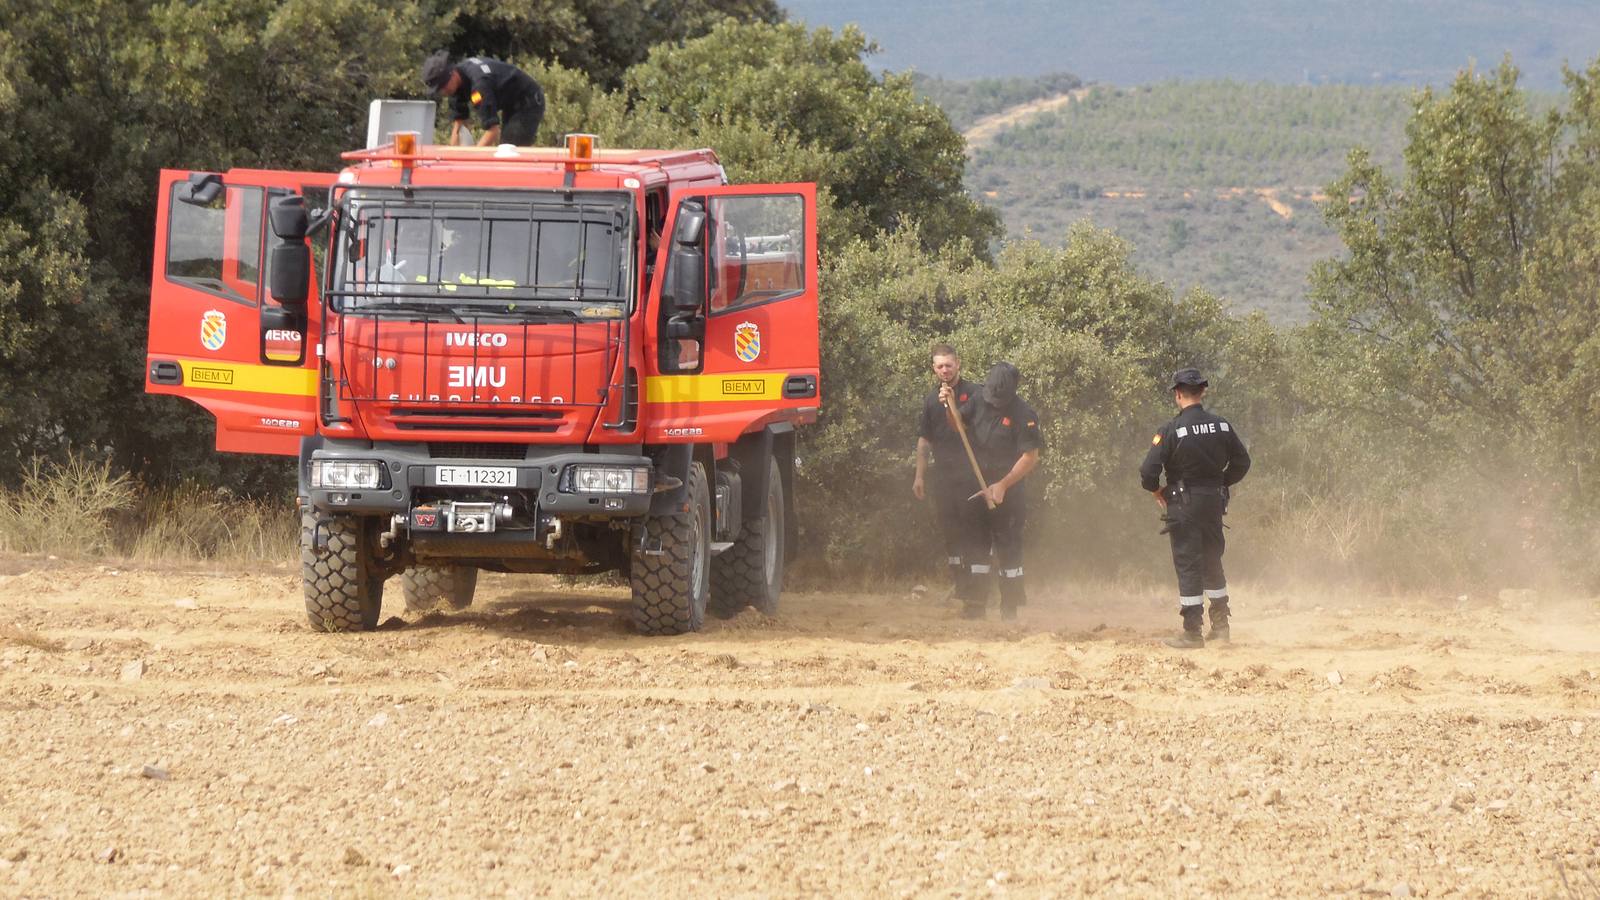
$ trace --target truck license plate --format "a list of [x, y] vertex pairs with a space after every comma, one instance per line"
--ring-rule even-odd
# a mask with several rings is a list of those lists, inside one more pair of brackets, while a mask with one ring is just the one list
[[461, 466], [437, 466], [435, 474], [435, 484], [441, 486], [475, 486], [516, 487], [516, 468]]

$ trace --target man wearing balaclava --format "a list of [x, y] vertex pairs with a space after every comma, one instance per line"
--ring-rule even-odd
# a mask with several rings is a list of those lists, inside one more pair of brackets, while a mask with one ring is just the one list
[[992, 549], [999, 588], [1001, 619], [1014, 620], [1026, 599], [1023, 578], [1023, 531], [1026, 515], [1025, 480], [1038, 464], [1042, 443], [1038, 414], [1016, 394], [1021, 373], [1011, 363], [999, 362], [989, 369], [982, 390], [961, 409], [987, 489], [977, 492], [968, 503], [970, 550], [963, 555], [970, 560], [974, 586], [962, 613], [969, 618], [982, 618], [987, 602], [988, 555]]

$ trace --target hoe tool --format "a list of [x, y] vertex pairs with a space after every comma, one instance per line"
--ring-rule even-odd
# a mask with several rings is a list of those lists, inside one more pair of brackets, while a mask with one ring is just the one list
[[946, 401], [946, 407], [954, 423], [968, 458], [981, 489], [979, 493], [968, 499], [973, 499], [981, 493], [989, 510], [996, 509], [996, 504], [987, 495], [988, 486], [980, 468], [965, 430], [961, 414], [956, 404]]

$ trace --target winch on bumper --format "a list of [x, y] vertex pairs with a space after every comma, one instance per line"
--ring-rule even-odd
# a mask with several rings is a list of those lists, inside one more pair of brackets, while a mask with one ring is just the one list
[[556, 519], [637, 517], [647, 513], [656, 484], [651, 458], [638, 454], [588, 453], [572, 447], [506, 447], [507, 451], [522, 450], [523, 459], [443, 457], [424, 444], [371, 445], [365, 441], [308, 441], [301, 455], [300, 492], [314, 509], [327, 513], [404, 515], [411, 531], [483, 534], [510, 531], [546, 533]]

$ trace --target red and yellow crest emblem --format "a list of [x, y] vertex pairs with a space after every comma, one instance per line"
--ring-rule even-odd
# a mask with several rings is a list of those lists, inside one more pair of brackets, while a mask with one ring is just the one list
[[227, 324], [225, 314], [218, 310], [209, 310], [204, 313], [200, 325], [200, 338], [202, 346], [207, 350], [215, 352], [221, 349], [225, 343], [227, 330]]
[[754, 362], [761, 354], [761, 335], [757, 325], [750, 322], [745, 322], [736, 326], [734, 333], [734, 351], [737, 358], [745, 363]]

